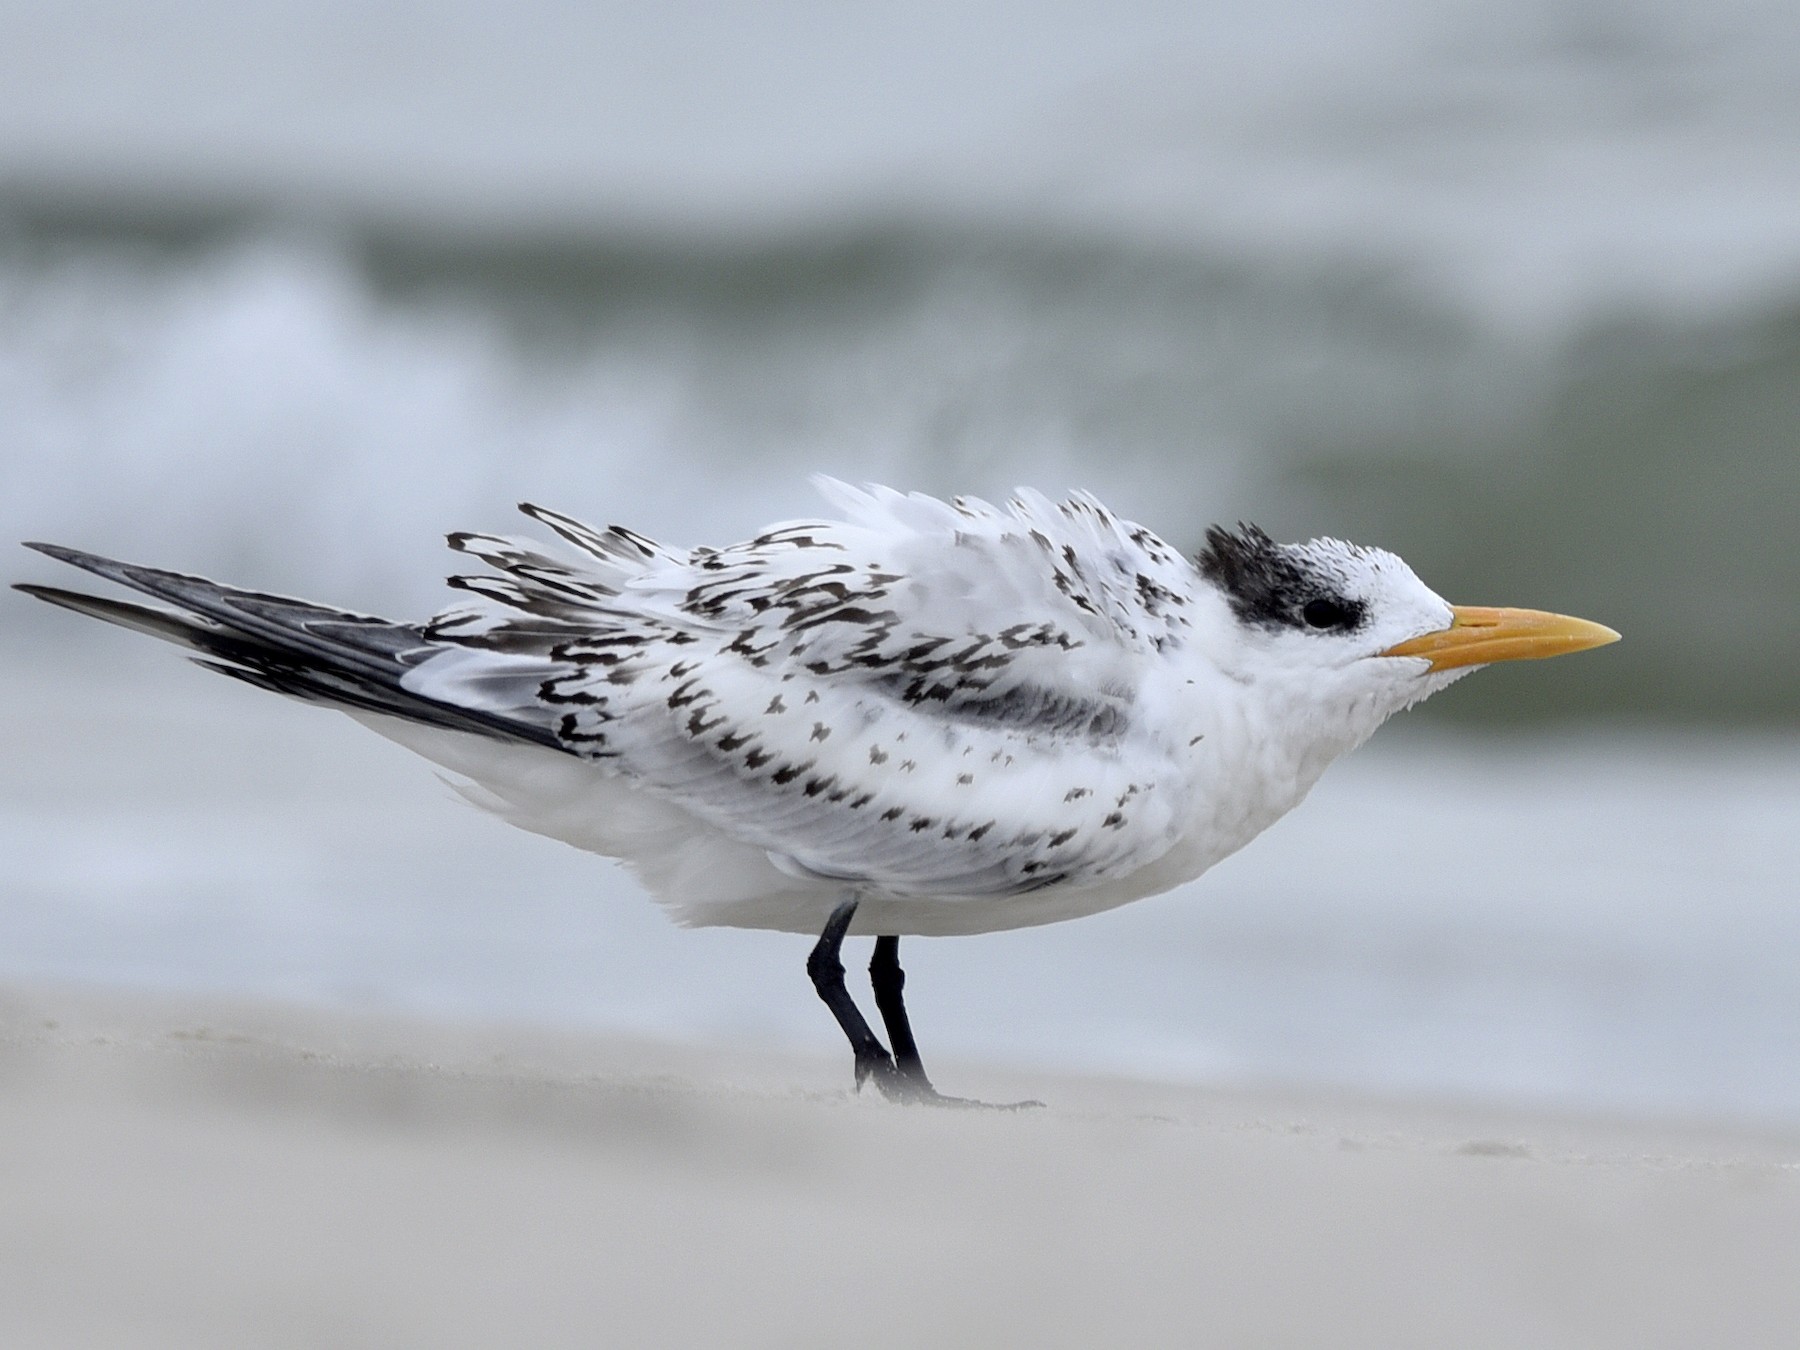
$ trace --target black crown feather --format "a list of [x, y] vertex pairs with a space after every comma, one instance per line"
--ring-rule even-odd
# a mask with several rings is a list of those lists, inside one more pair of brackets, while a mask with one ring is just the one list
[[1245, 624], [1267, 628], [1308, 628], [1304, 610], [1310, 600], [1330, 599], [1348, 622], [1330, 624], [1334, 628], [1353, 628], [1362, 619], [1362, 605], [1334, 594], [1333, 578], [1320, 575], [1294, 547], [1276, 543], [1261, 527], [1242, 521], [1235, 532], [1216, 525], [1208, 528], [1205, 547], [1195, 560], [1201, 575], [1219, 587], [1237, 618]]

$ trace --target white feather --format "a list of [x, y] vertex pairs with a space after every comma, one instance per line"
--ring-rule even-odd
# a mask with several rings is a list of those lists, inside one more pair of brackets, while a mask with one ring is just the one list
[[[1050, 922], [1111, 907], [1195, 877], [1298, 803], [1327, 764], [1421, 691], [1415, 662], [1369, 662], [1317, 635], [1255, 632], [1235, 618], [1225, 597], [1171, 546], [1082, 495], [1061, 503], [1025, 492], [1004, 507], [819, 482], [845, 519], [788, 522], [734, 547], [679, 552], [537, 512], [583, 550], [580, 558], [549, 557], [535, 543], [458, 535], [459, 545], [504, 574], [466, 582], [481, 599], [440, 616], [428, 631], [443, 644], [404, 677], [404, 688], [429, 699], [554, 728], [570, 753], [374, 718], [369, 723], [480, 786], [478, 800], [516, 824], [625, 861], [682, 922], [815, 931], [846, 893], [858, 894], [857, 932], [971, 933]], [[1441, 626], [1449, 609], [1391, 555], [1319, 541], [1317, 565], [1382, 603], [1369, 643]]]

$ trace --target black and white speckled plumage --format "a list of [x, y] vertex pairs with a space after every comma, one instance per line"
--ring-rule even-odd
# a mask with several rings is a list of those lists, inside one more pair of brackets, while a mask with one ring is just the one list
[[1366, 660], [1398, 639], [1444, 626], [1450, 610], [1393, 555], [1329, 541], [1279, 546], [1252, 527], [1212, 533], [1198, 563], [1084, 495], [1059, 502], [1024, 492], [1003, 507], [821, 482], [842, 519], [792, 522], [726, 548], [667, 549], [618, 526], [598, 531], [544, 509], [523, 508], [569, 548], [485, 534], [452, 534], [451, 547], [485, 566], [450, 582], [469, 598], [422, 625], [396, 624], [55, 549], [55, 555], [178, 606], [176, 614], [35, 587], [45, 598], [200, 649], [215, 668], [279, 691], [334, 704], [471, 780], [470, 796], [520, 825], [626, 861], [682, 922], [815, 931], [844, 894], [858, 895], [857, 932], [969, 933], [1048, 922], [1110, 907], [1194, 877], [1294, 806], [1329, 763], [1392, 713], [1455, 677], [1421, 675], [1422, 662]]
[[625, 532], [590, 533], [537, 512], [594, 562], [579, 574], [520, 541], [459, 534], [452, 543], [502, 574], [457, 581], [483, 601], [433, 620], [425, 634], [460, 648], [423, 662], [404, 683], [434, 700], [547, 718], [560, 743], [769, 854], [791, 875], [854, 883], [891, 896], [1007, 895], [1111, 879], [1171, 833], [1163, 727], [1145, 725], [1135, 706], [1150, 664], [1184, 640], [1193, 566], [1147, 531], [1123, 524], [1092, 499], [1021, 498], [1008, 509], [833, 487], [851, 519], [781, 525], [739, 545], [674, 554]]

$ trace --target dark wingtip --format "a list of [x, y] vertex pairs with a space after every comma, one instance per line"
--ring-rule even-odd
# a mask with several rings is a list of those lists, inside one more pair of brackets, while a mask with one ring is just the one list
[[170, 640], [192, 645], [192, 636], [199, 621], [188, 621], [165, 611], [60, 588], [29, 583], [14, 583], [13, 588], [49, 604], [93, 618], [146, 632]]
[[57, 560], [93, 573], [118, 579], [116, 574], [130, 566], [104, 556], [65, 546], [39, 541], [22, 541], [22, 546]]
[[93, 597], [55, 587], [29, 583], [14, 583], [12, 589], [59, 608], [103, 618], [94, 614], [94, 605], [101, 603]]

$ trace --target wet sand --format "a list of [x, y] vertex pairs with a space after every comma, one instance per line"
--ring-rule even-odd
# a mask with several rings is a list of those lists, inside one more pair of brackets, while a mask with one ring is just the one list
[[848, 1091], [842, 1062], [505, 1028], [468, 1028], [268, 1007], [36, 988], [0, 994], [0, 1343], [9, 1346], [1105, 1346], [1752, 1346], [1790, 1344], [1800, 1311], [1800, 1140], [1720, 1126], [1680, 1128], [1091, 1079], [1054, 1079], [945, 1063], [937, 1074], [949, 1091], [1046, 1098], [1047, 1109], [1016, 1113], [898, 1109]]

